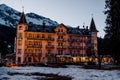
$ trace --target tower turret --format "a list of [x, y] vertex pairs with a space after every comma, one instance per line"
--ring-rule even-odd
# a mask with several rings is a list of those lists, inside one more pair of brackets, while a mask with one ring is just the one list
[[22, 23], [27, 24], [27, 23], [24, 12], [22, 12], [21, 15], [19, 22], [19, 24]]
[[25, 40], [25, 30], [28, 30], [28, 26], [25, 16], [24, 12], [22, 12], [20, 18], [19, 22], [17, 26], [17, 30], [16, 39], [16, 63], [19, 64], [23, 63], [24, 61], [24, 53], [25, 49], [24, 51], [25, 47], [25, 42], [24, 44]]
[[98, 55], [98, 51], [97, 46], [98, 42], [97, 44], [97, 35], [98, 29], [97, 31], [96, 27], [93, 17], [90, 24], [90, 29], [89, 27], [91, 38], [91, 53], [95, 55], [96, 57]]

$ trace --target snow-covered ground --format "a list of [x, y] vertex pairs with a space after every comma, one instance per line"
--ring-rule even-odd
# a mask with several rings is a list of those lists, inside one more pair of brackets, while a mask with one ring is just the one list
[[[21, 73], [25, 73], [23, 74], [28, 73], [26, 74], [30, 73], [34, 73], [36, 72], [48, 74], [51, 73], [65, 76], [69, 76], [73, 78], [72, 80], [120, 80], [120, 71], [118, 70], [99, 70], [87, 69], [83, 69], [79, 67], [81, 66], [77, 66], [71, 65], [72, 66], [68, 66], [68, 68], [59, 68], [43, 67], [31, 67], [33, 66], [27, 67], [16, 67], [12, 68], [8, 67], [0, 67], [0, 80], [39, 80], [34, 77], [39, 77], [34, 75], [29, 76], [25, 75], [9, 75], [6, 73], [14, 73], [16, 72]], [[42, 77], [44, 77], [43, 75]]]

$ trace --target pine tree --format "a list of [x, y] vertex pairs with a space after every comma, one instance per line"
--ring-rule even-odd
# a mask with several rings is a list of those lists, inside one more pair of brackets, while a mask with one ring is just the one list
[[105, 10], [106, 8], [105, 14], [107, 15], [106, 22], [105, 32], [106, 32], [105, 38], [107, 38], [109, 42], [109, 46], [108, 44], [109, 47], [108, 47], [110, 51], [113, 55], [115, 59], [117, 62], [118, 63], [120, 63], [120, 1], [118, 0], [106, 0], [105, 3], [106, 1]]

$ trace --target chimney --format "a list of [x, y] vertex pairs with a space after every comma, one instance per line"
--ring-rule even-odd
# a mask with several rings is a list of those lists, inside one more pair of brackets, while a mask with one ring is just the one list
[[43, 31], [45, 29], [45, 25], [46, 25], [45, 21], [43, 21], [42, 25], [43, 27]]
[[75, 27], [78, 29], [80, 29], [80, 26]]

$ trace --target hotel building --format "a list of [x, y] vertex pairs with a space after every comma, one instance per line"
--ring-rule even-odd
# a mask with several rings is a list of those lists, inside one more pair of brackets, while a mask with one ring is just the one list
[[97, 30], [94, 21], [93, 17], [92, 19], [89, 28], [84, 26], [82, 27], [84, 28], [76, 27], [70, 27], [63, 24], [60, 24], [56, 26], [47, 26], [44, 21], [42, 25], [34, 25], [31, 21], [28, 25], [24, 14], [24, 11], [21, 15], [19, 22], [17, 25], [17, 28], [15, 42], [15, 43], [16, 63], [21, 64], [29, 63], [42, 62], [56, 63], [69, 62], [83, 62], [88, 61], [90, 57], [95, 56], [97, 56]]

